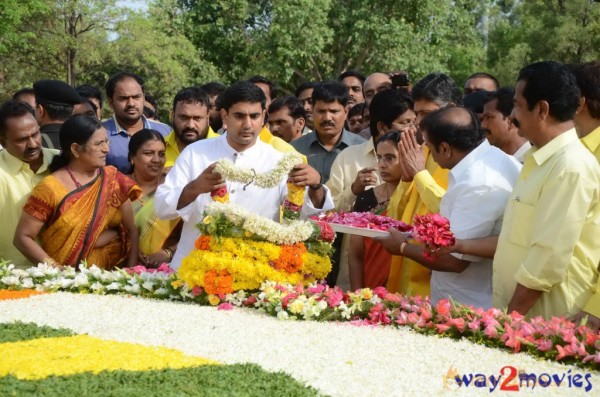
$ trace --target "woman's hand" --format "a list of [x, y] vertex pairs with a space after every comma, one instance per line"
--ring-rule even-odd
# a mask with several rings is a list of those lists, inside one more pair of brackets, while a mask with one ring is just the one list
[[160, 251], [150, 255], [144, 255], [140, 254], [140, 258], [145, 266], [149, 268], [158, 268], [161, 264], [169, 262], [171, 258], [169, 256], [164, 250]]
[[103, 231], [98, 238], [95, 245], [95, 248], [100, 248], [105, 246], [109, 243], [114, 239], [118, 237], [118, 232], [114, 229], [108, 229], [104, 231]]

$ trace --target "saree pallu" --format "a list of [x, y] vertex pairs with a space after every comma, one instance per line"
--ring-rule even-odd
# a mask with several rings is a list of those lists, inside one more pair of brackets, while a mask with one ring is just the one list
[[[129, 256], [130, 242], [127, 231], [122, 223], [121, 205], [128, 200], [136, 200], [142, 190], [134, 182], [111, 166], [100, 169], [99, 175], [86, 185], [69, 192], [57, 178], [51, 175], [43, 179], [33, 190], [23, 209], [28, 214], [45, 223], [39, 237], [42, 247], [49, 256], [62, 265], [76, 266], [84, 260], [90, 265], [94, 264], [106, 270], [122, 263]], [[95, 247], [100, 235], [108, 229], [115, 229], [119, 235], [102, 247]]]
[[135, 217], [135, 221], [139, 235], [139, 250], [142, 255], [150, 255], [160, 251], [164, 248], [165, 243], [171, 235], [180, 222], [180, 218], [169, 220], [164, 220], [158, 219], [154, 210], [154, 192], [146, 196], [141, 197], [133, 203], [133, 210]]
[[[430, 295], [430, 288], [431, 270], [414, 261], [409, 258], [401, 256], [392, 256], [390, 272], [387, 284], [387, 289], [391, 292], [397, 292], [412, 296], [418, 295], [424, 297]], [[423, 215], [432, 212], [438, 212], [439, 209], [429, 210], [420, 196], [414, 181], [409, 183], [400, 183], [390, 199], [388, 207], [388, 216], [392, 217], [408, 224], [413, 224], [414, 215]], [[434, 161], [427, 148], [425, 149], [426, 168], [439, 186], [446, 190], [448, 181], [448, 170], [442, 168]]]

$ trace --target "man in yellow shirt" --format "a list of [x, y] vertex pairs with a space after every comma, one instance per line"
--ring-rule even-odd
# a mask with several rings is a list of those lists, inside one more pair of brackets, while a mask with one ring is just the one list
[[[576, 66], [573, 70], [579, 87], [581, 91], [580, 103], [574, 118], [575, 127], [582, 143], [596, 158], [600, 164], [600, 62], [596, 61]], [[596, 329], [600, 328], [600, 281], [595, 286], [594, 293], [587, 302], [577, 319], [589, 314], [589, 316], [587, 324]]]
[[175, 96], [173, 102], [173, 131], [165, 138], [166, 144], [166, 158], [165, 169], [170, 169], [174, 164], [181, 151], [188, 145], [199, 140], [219, 136], [209, 127], [209, 101], [208, 94], [202, 89], [195, 87], [181, 89]]
[[578, 139], [572, 120], [579, 103], [580, 92], [574, 76], [565, 65], [550, 61], [531, 64], [520, 71], [515, 95], [513, 116], [521, 134], [535, 146], [526, 154], [523, 168], [507, 206], [494, 260], [493, 301], [495, 307], [503, 308], [533, 317], [540, 315], [547, 319], [553, 316], [572, 316], [580, 312], [589, 299], [598, 278], [597, 266], [600, 260], [600, 244], [596, 241], [600, 231], [600, 167], [597, 161]]
[[0, 153], [0, 214], [2, 214], [2, 227], [0, 231], [0, 259], [8, 260], [19, 268], [26, 268], [32, 265], [13, 245], [14, 234], [21, 215], [22, 208], [33, 188], [39, 181], [49, 174], [47, 167], [58, 150], [43, 148], [40, 128], [36, 120], [32, 109], [28, 105], [12, 100], [4, 103], [0, 108], [0, 143], [4, 148]]

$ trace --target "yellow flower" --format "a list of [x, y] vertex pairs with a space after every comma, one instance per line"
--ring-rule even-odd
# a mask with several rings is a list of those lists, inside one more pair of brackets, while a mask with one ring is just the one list
[[171, 283], [171, 284], [173, 288], [178, 288], [180, 287], [185, 283], [181, 280], [176, 280]]
[[208, 295], [208, 300], [211, 305], [214, 306], [218, 305], [220, 302], [220, 300], [218, 296], [214, 295], [210, 294], [212, 295]]
[[362, 299], [367, 300], [371, 299], [373, 296], [372, 290], [368, 288], [365, 288], [360, 291], [360, 295]]
[[78, 335], [69, 337], [45, 338], [0, 344], [0, 377], [4, 377], [10, 374], [19, 379], [43, 379], [49, 376], [60, 376], [71, 375], [86, 372], [98, 373], [104, 371], [126, 370], [131, 371], [141, 371], [154, 369], [191, 367], [218, 363], [203, 358], [186, 356], [182, 352], [164, 347], [144, 346], [136, 344], [103, 340], [86, 335]]
[[288, 307], [289, 311], [294, 314], [299, 314], [302, 312], [304, 304], [303, 301], [299, 300], [294, 300]]
[[205, 216], [202, 222], [204, 224], [209, 224], [213, 221], [213, 217], [209, 215]]

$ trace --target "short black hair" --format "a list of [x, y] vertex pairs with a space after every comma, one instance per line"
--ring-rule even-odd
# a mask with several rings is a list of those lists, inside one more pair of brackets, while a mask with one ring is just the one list
[[35, 92], [33, 88], [29, 87], [24, 87], [26, 88], [22, 88], [15, 92], [12, 97], [13, 100], [18, 100], [18, 98], [22, 95], [34, 95], [35, 97]]
[[285, 107], [288, 109], [290, 117], [294, 120], [301, 118], [306, 119], [306, 113], [300, 101], [297, 97], [293, 96], [284, 96], [276, 99], [271, 103], [268, 109], [268, 114], [273, 113], [278, 111]]
[[348, 113], [347, 118], [349, 118], [353, 117], [357, 115], [363, 115], [363, 111], [366, 106], [364, 102], [362, 102], [354, 105], [349, 109]]
[[496, 77], [488, 73], [482, 72], [476, 72], [469, 76], [465, 81], [467, 81], [473, 78], [486, 78], [493, 81], [495, 85], [496, 91], [500, 86], [499, 82]]
[[269, 98], [274, 99], [276, 95], [276, 90], [275, 86], [273, 82], [264, 77], [259, 75], [251, 76], [248, 80], [249, 82], [254, 84], [261, 83], [267, 85], [269, 88]]
[[295, 94], [296, 97], [299, 97], [302, 92], [308, 89], [314, 89], [317, 84], [316, 82], [308, 81], [310, 82], [305, 82], [296, 87]]
[[520, 70], [517, 81], [523, 81], [525, 84], [522, 94], [527, 102], [528, 108], [531, 111], [539, 101], [546, 101], [549, 105], [549, 115], [559, 122], [572, 120], [579, 105], [579, 101], [581, 94], [575, 76], [566, 65], [553, 61], [543, 61], [531, 64]]
[[40, 100], [36, 96], [36, 103], [44, 108], [50, 119], [60, 121], [65, 121], [70, 118], [73, 114], [74, 106], [69, 104], [61, 104], [47, 103]]
[[145, 93], [144, 97], [145, 101], [149, 103], [157, 110], [158, 110], [158, 104], [155, 98], [151, 94], [147, 93]]
[[462, 93], [461, 91], [452, 78], [442, 73], [431, 73], [419, 81], [413, 86], [412, 95], [413, 101], [426, 100], [434, 102], [441, 106], [444, 106], [450, 103], [452, 103], [458, 106], [462, 105]]
[[329, 103], [337, 102], [346, 108], [349, 98], [348, 89], [341, 82], [337, 81], [326, 81], [320, 83], [316, 85], [312, 94], [312, 98], [313, 106], [318, 101]]
[[123, 71], [115, 74], [109, 78], [105, 85], [106, 93], [107, 98], [112, 99], [116, 85], [121, 81], [129, 78], [135, 80], [141, 87], [143, 93], [144, 91], [144, 80], [138, 75], [131, 72]]
[[234, 104], [242, 102], [255, 103], [260, 103], [263, 110], [265, 109], [266, 103], [266, 97], [263, 91], [256, 85], [248, 81], [238, 81], [226, 89], [219, 97], [218, 101], [219, 103], [219, 107], [228, 111]]
[[8, 128], [7, 123], [10, 118], [22, 117], [29, 114], [35, 117], [35, 114], [33, 109], [29, 104], [12, 99], [4, 102], [0, 107], [0, 136], [5, 137], [7, 136]]
[[89, 99], [94, 98], [98, 100], [101, 108], [103, 101], [103, 97], [101, 91], [96, 87], [91, 85], [85, 84], [76, 87], [76, 90], [81, 97]]
[[595, 61], [573, 66], [572, 69], [581, 92], [581, 96], [585, 98], [586, 104], [591, 116], [595, 119], [600, 119], [600, 61]]
[[359, 80], [361, 81], [361, 85], [365, 83], [364, 82], [366, 78], [364, 75], [359, 72], [355, 70], [347, 70], [339, 75], [337, 80], [341, 82], [346, 78], [349, 77], [355, 77]]
[[212, 81], [199, 86], [199, 88], [205, 91], [208, 95], [209, 96], [213, 96], [218, 95], [225, 91], [225, 89], [228, 87], [223, 84], [219, 82], [215, 81]]
[[173, 100], [173, 111], [175, 111], [176, 105], [180, 102], [192, 104], [199, 104], [202, 106], [206, 106], [208, 109], [210, 105], [209, 97], [208, 93], [203, 89], [199, 87], [188, 87], [184, 88], [177, 92]]
[[[464, 152], [468, 152], [479, 146], [485, 137], [484, 131], [480, 127], [478, 117], [468, 109], [455, 107], [450, 107], [437, 110], [428, 114], [421, 120], [420, 125], [421, 130], [426, 131], [428, 139], [438, 151], [442, 141], [454, 148]], [[466, 112], [470, 115], [468, 124], [461, 123], [457, 123], [454, 114], [460, 112]]]
[[402, 132], [397, 130], [392, 130], [381, 136], [378, 140], [376, 146], [380, 144], [379, 143], [388, 141], [397, 144], [401, 141]]
[[406, 95], [402, 90], [394, 89], [387, 89], [376, 94], [372, 99], [369, 108], [370, 119], [369, 124], [372, 136], [378, 136], [377, 124], [381, 122], [389, 128], [390, 128], [393, 121], [403, 113], [414, 108], [414, 104], [411, 98]]
[[501, 88], [496, 91], [490, 92], [487, 95], [485, 99], [485, 104], [494, 100], [497, 100], [496, 109], [501, 112], [504, 117], [508, 117], [511, 115], [513, 108], [515, 91], [513, 87], [506, 86]]
[[[128, 160], [131, 161], [132, 157], [135, 156], [143, 144], [149, 141], [159, 141], [163, 143], [166, 148], [166, 143], [164, 137], [158, 131], [151, 129], [144, 128], [144, 129], [138, 131], [130, 138], [128, 146]], [[130, 167], [130, 174], [133, 173], [134, 168], [132, 164]]]

